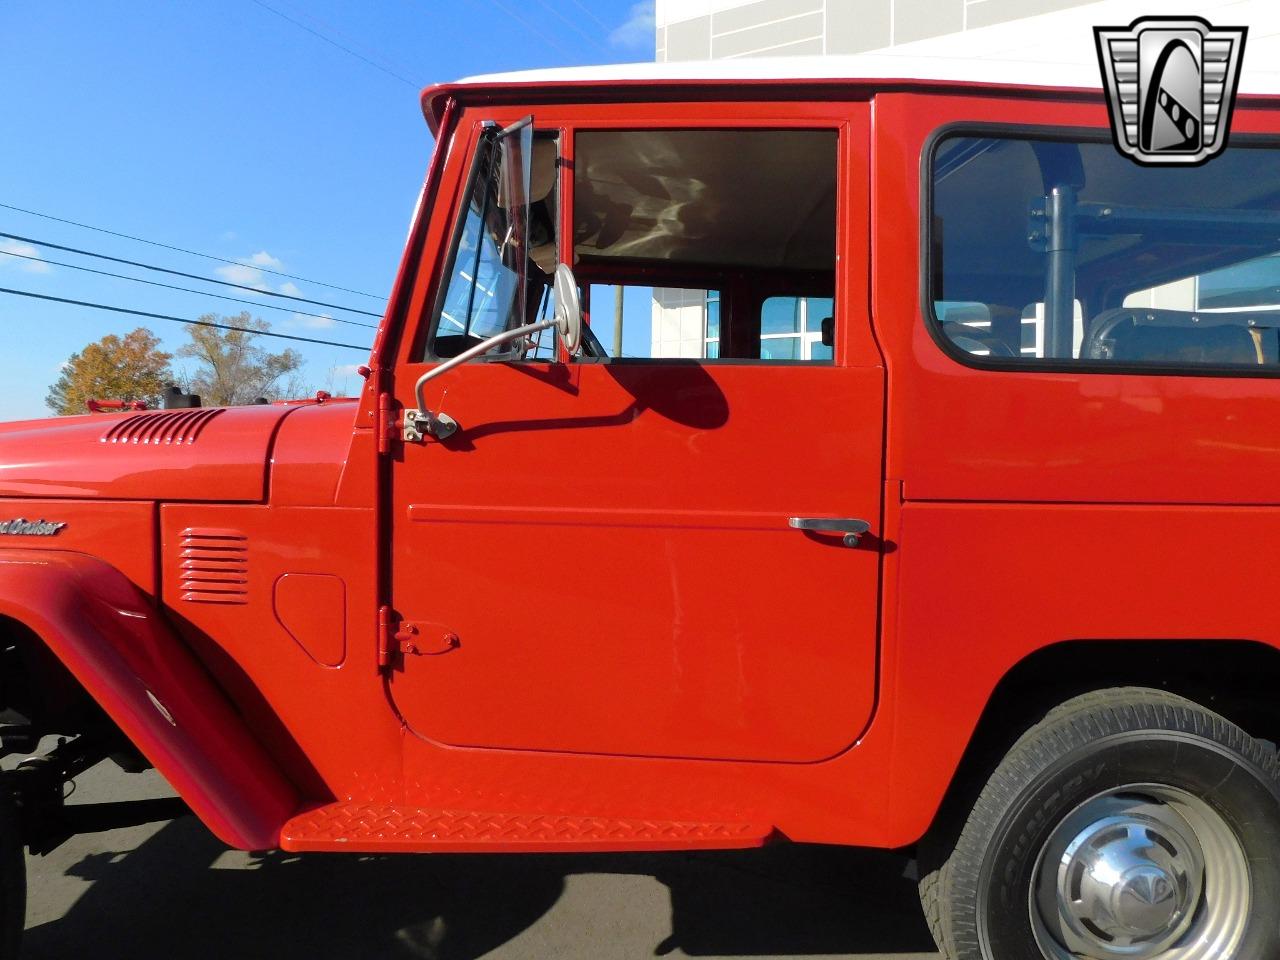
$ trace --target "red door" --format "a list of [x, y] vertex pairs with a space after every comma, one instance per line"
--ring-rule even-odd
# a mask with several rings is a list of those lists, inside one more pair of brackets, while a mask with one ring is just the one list
[[[389, 686], [396, 708], [416, 735], [454, 746], [644, 756], [799, 761], [826, 759], [852, 744], [867, 725], [875, 702], [884, 373], [868, 330], [867, 293], [866, 104], [787, 106], [786, 123], [829, 123], [838, 133], [839, 190], [834, 359], [826, 363], [659, 359], [614, 363], [480, 362], [454, 369], [431, 383], [426, 400], [457, 420], [461, 429], [449, 440], [407, 445], [393, 468], [393, 604], [403, 620], [423, 625], [424, 654], [399, 657]], [[790, 518], [860, 518], [871, 523], [871, 534], [852, 548], [839, 536], [792, 529]], [[427, 367], [409, 362], [397, 370], [396, 400], [412, 408], [414, 379]], [[778, 124], [779, 108], [759, 107], [749, 122]], [[614, 108], [609, 122], [629, 123], [625, 108]], [[565, 124], [562, 151], [572, 153], [571, 130]], [[435, 643], [445, 633], [457, 636], [456, 647]]]

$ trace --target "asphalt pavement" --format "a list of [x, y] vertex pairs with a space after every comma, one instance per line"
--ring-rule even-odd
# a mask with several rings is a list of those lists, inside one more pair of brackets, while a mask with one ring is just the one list
[[[908, 862], [897, 854], [783, 844], [758, 851], [612, 855], [253, 855], [228, 850], [193, 818], [186, 819], [77, 837], [45, 858], [29, 858], [29, 897], [24, 960], [91, 957], [97, 960], [479, 960], [556, 960], [666, 957], [765, 958], [846, 958], [850, 960], [938, 960], [918, 907]], [[108, 762], [81, 778], [73, 803], [171, 794], [155, 773], [127, 776]]]

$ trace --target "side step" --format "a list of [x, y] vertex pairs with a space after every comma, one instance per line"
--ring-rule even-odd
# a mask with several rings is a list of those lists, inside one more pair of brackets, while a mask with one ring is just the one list
[[496, 852], [513, 851], [544, 852], [715, 849], [761, 847], [773, 833], [772, 827], [756, 824], [626, 819], [550, 814], [493, 813], [340, 801], [304, 812], [286, 823], [281, 833], [281, 847], [288, 851], [413, 852]]

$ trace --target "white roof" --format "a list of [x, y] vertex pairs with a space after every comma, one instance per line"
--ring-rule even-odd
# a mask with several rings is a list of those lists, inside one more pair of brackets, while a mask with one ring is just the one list
[[[605, 84], [623, 81], [656, 82], [681, 81], [812, 80], [907, 80], [960, 82], [1064, 88], [1101, 88], [1101, 76], [1096, 60], [1086, 64], [1011, 59], [914, 56], [905, 53], [885, 52], [844, 56], [769, 57], [659, 63], [638, 63], [541, 69], [467, 77], [459, 83], [471, 85], [572, 83]], [[1280, 71], [1249, 69], [1250, 50], [1246, 52], [1239, 93], [1280, 94]]]
[[767, 57], [657, 63], [629, 63], [609, 65], [543, 69], [475, 76], [460, 81], [465, 84], [578, 82], [583, 83], [686, 81], [909, 79], [1031, 84], [1044, 86], [1101, 87], [1101, 79], [1096, 63], [1089, 70], [1073, 64], [1036, 64], [1034, 71], [1027, 70], [1028, 64], [989, 60], [971, 60], [952, 57], [913, 57], [887, 52], [842, 56]]
[[642, 82], [725, 80], [911, 80], [1100, 89], [1101, 81], [1092, 27], [1124, 25], [1141, 16], [1196, 14], [1220, 26], [1248, 25], [1249, 32], [1242, 64], [1241, 93], [1280, 94], [1280, 56], [1280, 4], [1274, 0], [1161, 0], [1110, 0], [850, 56], [765, 57], [548, 69], [470, 77], [463, 83]]

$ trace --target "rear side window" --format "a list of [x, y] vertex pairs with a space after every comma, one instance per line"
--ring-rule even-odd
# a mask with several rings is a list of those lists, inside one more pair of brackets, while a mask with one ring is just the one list
[[934, 146], [930, 170], [931, 200], [927, 294], [936, 331], [953, 354], [974, 364], [1037, 367], [1066, 364], [1103, 370], [1134, 367], [1170, 371], [1280, 374], [1280, 159], [1272, 146], [1234, 146], [1205, 166], [1190, 168], [1141, 168], [1117, 153], [1109, 141], [993, 135], [947, 135]]

